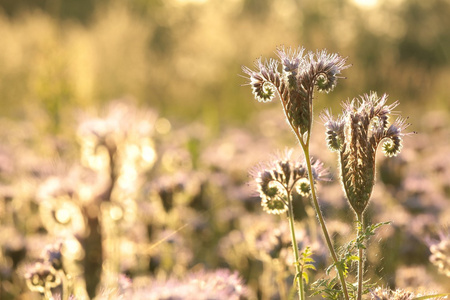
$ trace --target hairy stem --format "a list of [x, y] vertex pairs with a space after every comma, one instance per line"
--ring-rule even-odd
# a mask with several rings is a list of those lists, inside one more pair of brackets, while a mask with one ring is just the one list
[[302, 271], [300, 266], [299, 263], [299, 254], [298, 247], [295, 234], [294, 219], [293, 210], [292, 197], [290, 192], [288, 192], [288, 203], [289, 201], [288, 210], [288, 216], [290, 228], [292, 244], [294, 254], [295, 262], [296, 273], [295, 278], [294, 280], [297, 281], [298, 287], [298, 292], [299, 298], [300, 300], [304, 300], [304, 292]]
[[436, 298], [441, 297], [450, 296], [450, 293], [442, 293], [440, 294], [428, 295], [414, 298], [411, 300], [420, 300]]
[[349, 300], [347, 288], [343, 272], [339, 266], [338, 262], [338, 258], [334, 249], [319, 205], [315, 189], [315, 185], [313, 176], [312, 172], [311, 161], [309, 151], [309, 147], [310, 133], [308, 132], [307, 138], [305, 142], [303, 140], [300, 133], [294, 128], [293, 128], [303, 150], [305, 158], [308, 171], [308, 175], [310, 183], [311, 195], [318, 219], [329, 250], [337, 270], [340, 281], [345, 299]]
[[[363, 273], [364, 263], [363, 259], [364, 251], [363, 247], [358, 247], [358, 258], [359, 256], [358, 265], [358, 283], [357, 296], [357, 300], [361, 300], [362, 299], [363, 279]], [[357, 215], [357, 221], [358, 226], [357, 235], [357, 239], [359, 240], [363, 230], [363, 218], [362, 213]]]

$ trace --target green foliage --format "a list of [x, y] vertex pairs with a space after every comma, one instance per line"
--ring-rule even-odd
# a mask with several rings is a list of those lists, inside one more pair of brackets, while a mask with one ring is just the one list
[[316, 268], [313, 263], [314, 263], [314, 259], [310, 257], [313, 255], [313, 254], [309, 246], [305, 248], [305, 249], [300, 255], [299, 262], [298, 260], [298, 264], [300, 267], [300, 273], [295, 275], [295, 280], [299, 280], [300, 277], [307, 285], [309, 282], [309, 276], [306, 271], [309, 270], [316, 270]]
[[[364, 230], [361, 222], [357, 222], [357, 230], [362, 233], [345, 245], [341, 247], [339, 260], [337, 264], [335, 263], [331, 264], [326, 270], [326, 274], [329, 275], [334, 268], [341, 270], [346, 278], [348, 277], [349, 271], [353, 264], [359, 262], [358, 249], [366, 249], [365, 245], [374, 234], [377, 229], [384, 225], [390, 224], [392, 222], [382, 222], [375, 224], [370, 224]], [[341, 299], [342, 295], [337, 274], [332, 279], [320, 279], [312, 284], [312, 290], [314, 291], [311, 296], [318, 295], [322, 295], [322, 297], [332, 299]], [[363, 285], [363, 294], [367, 294], [374, 285], [367, 280]], [[347, 286], [349, 289], [349, 295], [355, 294], [356, 290], [356, 286], [349, 282], [347, 282]]]
[[323, 298], [334, 300], [342, 299], [343, 295], [342, 291], [340, 287], [339, 278], [335, 277], [330, 279], [326, 278], [323, 278], [319, 279], [311, 285], [311, 290], [312, 288], [313, 292], [310, 296], [322, 295]]

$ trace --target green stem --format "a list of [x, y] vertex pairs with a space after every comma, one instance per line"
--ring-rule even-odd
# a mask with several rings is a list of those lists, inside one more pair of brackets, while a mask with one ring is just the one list
[[439, 294], [429, 295], [413, 298], [412, 300], [418, 300], [429, 299], [441, 297], [448, 296], [450, 296], [450, 293], [443, 293]]
[[[358, 252], [359, 259], [358, 262], [358, 285], [357, 296], [357, 300], [361, 300], [362, 299], [363, 279], [363, 275], [364, 261], [363, 263], [364, 256], [363, 258], [364, 251], [363, 247], [359, 247]], [[358, 227], [357, 234], [357, 240], [359, 240], [362, 233], [363, 227], [363, 219], [362, 212], [361, 214], [357, 214]]]
[[343, 293], [346, 300], [349, 300], [349, 297], [346, 284], [345, 279], [343, 272], [338, 263], [339, 261], [331, 241], [324, 219], [318, 202], [316, 193], [314, 180], [312, 172], [311, 161], [309, 151], [309, 133], [308, 135], [306, 144], [304, 143], [298, 130], [294, 130], [298, 139], [303, 150], [306, 162], [310, 184], [311, 190], [311, 196], [316, 213], [323, 233], [329, 250], [332, 257], [334, 263], [336, 267], [342, 288]]
[[288, 209], [288, 216], [290, 228], [293, 249], [295, 261], [295, 266], [296, 270], [295, 281], [297, 281], [299, 298], [300, 300], [304, 300], [304, 294], [302, 270], [299, 264], [299, 254], [295, 233], [294, 218], [293, 214], [293, 210], [292, 197], [289, 191], [288, 193], [288, 200], [289, 204]]

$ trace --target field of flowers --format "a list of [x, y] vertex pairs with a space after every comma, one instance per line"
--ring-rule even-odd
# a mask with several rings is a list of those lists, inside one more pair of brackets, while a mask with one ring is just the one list
[[[322, 162], [326, 180], [316, 182], [317, 198], [337, 255], [345, 255], [345, 248], [356, 236], [356, 219], [340, 181], [340, 166], [337, 153], [328, 150], [326, 118], [318, 117], [327, 107], [337, 116], [342, 102], [372, 91], [389, 94], [387, 105], [399, 100], [390, 123], [400, 114], [409, 119], [400, 154], [386, 158], [380, 149], [376, 156], [376, 183], [363, 218], [368, 223], [391, 222], [378, 228], [365, 244], [364, 278], [368, 284], [364, 299], [404, 299], [450, 292], [450, 113], [448, 83], [450, 75], [449, 1], [335, 1], [256, 1], [246, 0], [220, 1], [110, 1], [90, 6], [86, 0], [75, 6], [71, 1], [0, 2], [0, 246], [0, 299], [291, 299], [297, 297], [296, 282], [302, 281], [311, 300], [344, 296], [326, 292], [318, 283], [337, 276], [335, 268], [326, 269], [333, 263], [308, 190], [296, 190], [292, 196], [295, 235], [298, 249], [313, 265], [299, 281], [292, 246], [292, 234], [286, 214], [268, 214], [262, 204], [258, 177], [275, 160], [289, 157], [293, 162], [303, 162], [303, 154], [278, 99], [264, 104], [255, 100], [249, 82], [256, 57], [278, 58], [274, 51], [281, 44], [297, 49], [299, 45], [311, 51], [326, 48], [345, 57], [348, 67], [342, 71], [333, 92], [315, 93], [310, 146], [310, 156]], [[357, 284], [356, 261], [348, 265], [349, 288]], [[332, 288], [341, 289], [339, 281]]]

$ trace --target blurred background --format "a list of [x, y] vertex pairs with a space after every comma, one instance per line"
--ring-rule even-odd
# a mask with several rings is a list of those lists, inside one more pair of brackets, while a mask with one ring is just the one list
[[[338, 114], [341, 101], [372, 91], [389, 94], [390, 102], [400, 100], [399, 113], [408, 117], [417, 135], [406, 137], [404, 153], [390, 161], [380, 157], [379, 181], [368, 216], [375, 221], [394, 220], [394, 225], [382, 235], [384, 240], [368, 259], [375, 267], [371, 274], [383, 284], [401, 288], [427, 286], [439, 291], [450, 282], [430, 261], [430, 245], [448, 237], [444, 229], [450, 222], [450, 161], [449, 157], [450, 73], [450, 0], [277, 0], [99, 0], [0, 0], [0, 223], [0, 252], [1, 299], [34, 297], [25, 283], [28, 265], [41, 257], [39, 251], [69, 232], [75, 238], [62, 244], [78, 253], [63, 252], [73, 278], [81, 277], [88, 264], [88, 250], [103, 257], [103, 275], [70, 284], [92, 296], [101, 279], [103, 286], [114, 286], [114, 280], [104, 274], [126, 274], [131, 278], [150, 276], [164, 279], [174, 274], [180, 277], [199, 265], [209, 270], [220, 268], [238, 271], [251, 296], [266, 299], [283, 297], [276, 289], [266, 290], [271, 277], [259, 278], [260, 270], [278, 271], [261, 263], [261, 257], [249, 252], [246, 242], [255, 246], [255, 235], [244, 233], [253, 222], [262, 219], [278, 224], [279, 218], [260, 214], [259, 200], [248, 188], [248, 170], [261, 160], [267, 160], [275, 150], [296, 146], [277, 101], [263, 105], [255, 101], [241, 70], [242, 64], [251, 67], [258, 57], [273, 57], [277, 46], [304, 47], [308, 50], [323, 49], [348, 57], [349, 67], [331, 94], [316, 94], [315, 114], [328, 107]], [[337, 183], [324, 185], [322, 196], [327, 215], [333, 220], [336, 241], [347, 240], [352, 225], [342, 221], [352, 217]], [[316, 117], [313, 155], [323, 160], [336, 176], [336, 157], [325, 149], [323, 124]], [[306, 224], [308, 209], [299, 209], [299, 230], [312, 230]], [[132, 183], [112, 184], [123, 176], [132, 168]], [[76, 220], [80, 225], [55, 232], [55, 224], [68, 225]], [[65, 182], [64, 192], [47, 192], [64, 184], [54, 182]], [[69, 198], [54, 203], [49, 200], [62, 194]], [[55, 223], [47, 224], [49, 218], [55, 218]], [[89, 243], [97, 238], [101, 245]], [[104, 202], [115, 204], [101, 208]]]
[[297, 1], [243, 0], [215, 1], [186, 0], [152, 1], [131, 0], [127, 1], [48, 0], [26, 1], [1, 0], [0, 98], [2, 105], [1, 115], [22, 119], [41, 110], [55, 126], [62, 117], [69, 117], [74, 108], [98, 105], [119, 97], [130, 96], [155, 108], [165, 116], [188, 120], [199, 120], [215, 126], [237, 122], [248, 124], [249, 115], [266, 108], [255, 104], [249, 97], [248, 89], [239, 86], [247, 81], [239, 77], [241, 65], [249, 65], [260, 56], [273, 57], [275, 47], [282, 45], [295, 48], [300, 45], [309, 50], [324, 49], [346, 56], [353, 67], [344, 75], [349, 78], [342, 82], [334, 94], [321, 96], [319, 107], [339, 107], [339, 102], [371, 90], [390, 94], [393, 99], [399, 99], [403, 102], [402, 109], [416, 119], [429, 110], [449, 110], [448, 97], [450, 33], [448, 15], [450, 4], [444, 0], [419, 1], [409, 0], [386, 1], [382, 0]]

